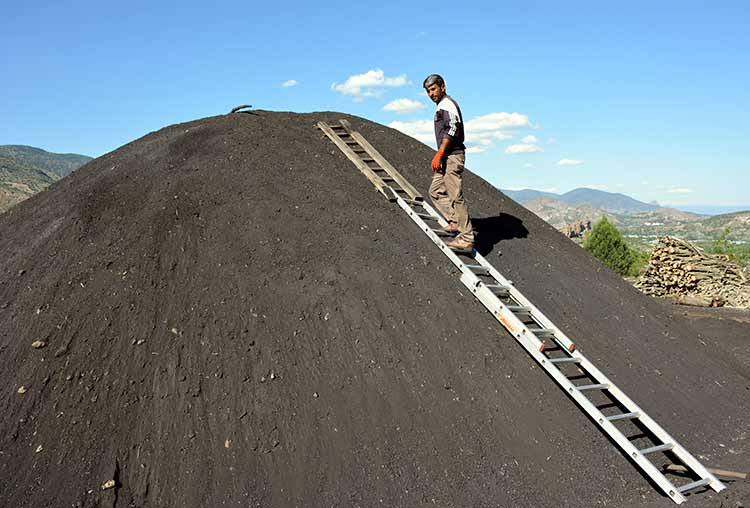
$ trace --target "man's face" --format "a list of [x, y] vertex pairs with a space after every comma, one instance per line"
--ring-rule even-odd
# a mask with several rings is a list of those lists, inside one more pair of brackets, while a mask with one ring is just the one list
[[431, 100], [436, 103], [439, 103], [445, 95], [446, 90], [445, 85], [439, 85], [436, 83], [429, 85], [426, 89], [427, 93]]

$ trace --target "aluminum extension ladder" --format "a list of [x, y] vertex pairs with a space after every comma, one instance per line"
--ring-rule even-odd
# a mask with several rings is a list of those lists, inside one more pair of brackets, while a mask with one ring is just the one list
[[[579, 406], [666, 495], [678, 504], [684, 503], [686, 493], [699, 489], [711, 488], [718, 493], [726, 487], [696, 459], [576, 349], [575, 343], [536, 307], [477, 251], [457, 251], [448, 247], [442, 239], [450, 235], [442, 230], [447, 223], [432, 206], [425, 202], [422, 195], [360, 134], [354, 130], [348, 121], [340, 119], [340, 125], [330, 125], [319, 121], [316, 126], [326, 134], [389, 201], [397, 203], [417, 225], [440, 249], [462, 273], [461, 281], [504, 327]], [[671, 462], [684, 465], [695, 480], [678, 486], [672, 483], [648, 457], [660, 453]], [[651, 440], [650, 446], [638, 449], [618, 426], [628, 421]], [[594, 402], [597, 397], [605, 402]]]

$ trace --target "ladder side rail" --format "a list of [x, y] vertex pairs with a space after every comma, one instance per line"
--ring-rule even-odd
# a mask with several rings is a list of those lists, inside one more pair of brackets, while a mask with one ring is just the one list
[[711, 488], [717, 492], [723, 491], [726, 487], [686, 449], [640, 407], [582, 354], [576, 352], [581, 359], [580, 366], [600, 383], [604, 383], [610, 385], [608, 392], [630, 412], [639, 412], [638, 420], [663, 443], [670, 443], [674, 445], [670, 452], [679, 458], [682, 463], [702, 478], [709, 479]]
[[363, 161], [357, 155], [333, 130], [326, 122], [319, 121], [317, 125], [326, 135], [355, 165], [367, 178], [376, 188], [380, 193], [384, 195], [387, 199], [392, 200], [392, 198], [388, 192], [386, 183]]
[[[511, 334], [537, 362], [563, 389], [615, 442], [673, 501], [679, 504], [685, 501], [684, 497], [679, 491], [644, 454], [639, 451], [615, 425], [607, 419], [595, 405], [540, 351], [534, 345], [523, 333], [516, 329], [507, 329]], [[460, 279], [492, 313], [491, 301], [497, 300], [495, 295], [484, 286], [474, 274], [464, 274]]]
[[376, 150], [361, 134], [354, 130], [350, 123], [346, 119], [342, 119], [338, 122], [342, 125], [352, 138], [356, 140], [379, 165], [388, 172], [407, 194], [414, 200], [421, 200], [423, 197], [416, 188], [413, 187], [411, 183]]

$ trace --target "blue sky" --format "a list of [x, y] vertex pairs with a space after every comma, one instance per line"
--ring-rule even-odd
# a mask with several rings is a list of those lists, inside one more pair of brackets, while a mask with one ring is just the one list
[[74, 152], [97, 156], [168, 124], [224, 113], [236, 104], [249, 103], [261, 109], [307, 111], [337, 110], [365, 117], [429, 141], [429, 124], [434, 106], [421, 90], [421, 79], [433, 72], [441, 73], [462, 109], [470, 143], [467, 166], [500, 188], [533, 188], [563, 192], [583, 186], [624, 193], [645, 201], [658, 200], [661, 204], [750, 205], [750, 97], [750, 2], [631, 2], [624, 6], [599, 2], [473, 2], [468, 6], [443, 3], [347, 2], [128, 2], [119, 5], [89, 1], [5, 3], [0, 21], [0, 144], [27, 144], [58, 152]]

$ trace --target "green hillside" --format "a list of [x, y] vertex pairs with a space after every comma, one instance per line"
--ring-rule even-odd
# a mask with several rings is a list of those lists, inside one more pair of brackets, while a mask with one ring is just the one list
[[0, 145], [0, 213], [5, 211], [19, 202], [44, 189], [51, 184], [67, 175], [93, 158], [77, 154], [61, 154], [51, 153], [34, 147], [19, 145]]

